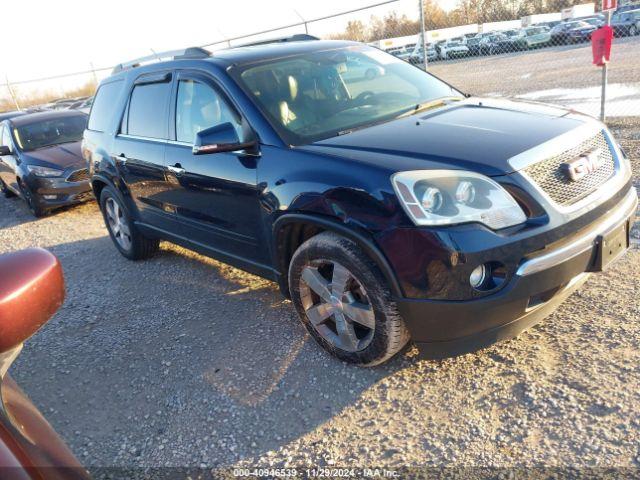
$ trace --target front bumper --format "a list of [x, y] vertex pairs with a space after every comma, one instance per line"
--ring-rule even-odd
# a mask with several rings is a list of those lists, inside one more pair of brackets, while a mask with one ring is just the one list
[[44, 209], [53, 209], [83, 202], [92, 198], [91, 183], [87, 180], [76, 182], [70, 182], [62, 177], [36, 177], [30, 174], [25, 180], [30, 189], [34, 194], [34, 200], [38, 206]]
[[442, 358], [467, 353], [515, 336], [547, 316], [588, 278], [589, 272], [593, 271], [597, 256], [596, 242], [598, 237], [626, 223], [628, 232], [636, 212], [638, 201], [636, 190], [632, 187], [621, 201], [598, 220], [573, 235], [565, 242], [551, 250], [545, 250], [523, 261], [514, 275], [503, 289], [494, 294], [473, 300], [452, 301], [401, 298], [396, 300], [398, 308], [423, 356], [427, 358]]

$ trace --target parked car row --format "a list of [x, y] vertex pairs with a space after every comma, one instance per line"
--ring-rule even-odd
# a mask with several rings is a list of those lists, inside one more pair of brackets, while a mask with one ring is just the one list
[[[528, 50], [538, 48], [584, 42], [589, 41], [593, 32], [604, 25], [605, 21], [603, 14], [600, 14], [573, 20], [540, 23], [529, 27], [500, 31], [495, 31], [466, 35], [436, 42], [427, 46], [428, 61], [444, 60], [468, 56], [489, 55]], [[611, 24], [616, 36], [632, 36], [640, 34], [640, 9], [617, 12], [613, 15]], [[411, 54], [395, 55], [417, 65], [424, 63], [424, 58], [421, 45], [418, 43]]]
[[93, 96], [83, 96], [85, 97], [68, 98], [60, 99], [44, 104], [30, 107], [25, 110], [25, 112], [30, 113], [57, 110], [77, 110], [88, 114], [93, 102]]

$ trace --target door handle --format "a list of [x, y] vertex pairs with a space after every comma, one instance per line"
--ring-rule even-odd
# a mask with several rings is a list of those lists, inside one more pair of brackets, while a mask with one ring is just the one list
[[185, 169], [180, 166], [182, 165], [179, 164], [177, 164], [173, 166], [167, 166], [167, 169], [173, 173], [177, 175], [180, 175], [185, 173]]

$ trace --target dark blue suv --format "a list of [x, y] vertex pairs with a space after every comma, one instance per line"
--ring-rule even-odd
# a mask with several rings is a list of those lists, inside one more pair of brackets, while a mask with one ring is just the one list
[[589, 273], [603, 270], [629, 247], [629, 224], [635, 213], [638, 195], [632, 187], [629, 162], [606, 127], [588, 116], [547, 105], [470, 97], [420, 69], [379, 50], [354, 42], [298, 39], [210, 52], [195, 48], [167, 54], [169, 61], [138, 60], [119, 66], [99, 87], [84, 137], [83, 149], [108, 230], [119, 252], [133, 260], [147, 258], [156, 251], [160, 240], [167, 240], [277, 282], [283, 294], [290, 298], [311, 335], [327, 350], [344, 361], [373, 366], [391, 357], [412, 338], [425, 356], [435, 358], [467, 352], [513, 336], [544, 317], [587, 279]]

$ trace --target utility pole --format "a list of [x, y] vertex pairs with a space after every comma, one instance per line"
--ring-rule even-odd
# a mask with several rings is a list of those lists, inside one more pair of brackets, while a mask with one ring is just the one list
[[90, 66], [94, 83], [94, 84], [97, 89], [98, 84], [98, 80], [93, 62], [90, 62]]
[[424, 4], [424, 0], [419, 0], [420, 15], [421, 27], [421, 33], [423, 58], [423, 62], [424, 70], [426, 71], [428, 67], [427, 43], [426, 36], [425, 25]]
[[13, 101], [17, 110], [21, 110], [21, 108], [19, 104], [16, 96], [11, 86], [9, 81], [8, 76], [5, 76], [6, 82], [6, 86]]

